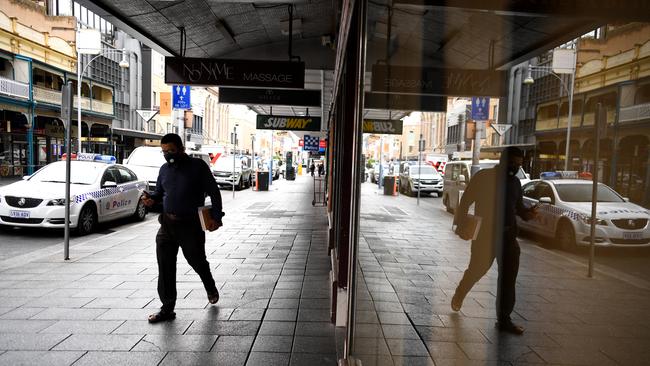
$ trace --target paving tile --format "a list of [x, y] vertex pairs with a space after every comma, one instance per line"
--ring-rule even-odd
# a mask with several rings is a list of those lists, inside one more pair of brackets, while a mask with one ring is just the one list
[[186, 351], [195, 352], [202, 351], [206, 352], [211, 350], [217, 339], [217, 335], [180, 335], [166, 334], [164, 335], [146, 335], [133, 349], [133, 351], [154, 351], [158, 352], [173, 351]]
[[387, 344], [385, 339], [383, 337], [379, 337], [363, 338], [359, 337], [354, 339], [354, 354], [367, 355], [390, 355], [390, 351]]
[[427, 342], [433, 341], [444, 342], [465, 342], [484, 343], [488, 343], [489, 341], [477, 328], [451, 328], [431, 327], [417, 326], [417, 330], [423, 340]]
[[420, 338], [415, 329], [410, 325], [384, 324], [382, 327], [383, 333], [385, 338], [390, 339], [388, 338], [411, 339], [420, 339]]
[[73, 334], [55, 347], [54, 350], [75, 350], [98, 351], [129, 351], [139, 342], [142, 336], [138, 335], [94, 335], [90, 337], [86, 335], [79, 335]]
[[[292, 353], [289, 365], [292, 366], [328, 366], [337, 365], [337, 358], [336, 354], [328, 354], [306, 353]], [[363, 365], [366, 366], [365, 362]]]
[[435, 364], [430, 357], [420, 357], [398, 356], [393, 356], [393, 362], [395, 366], [435, 366]]
[[[20, 320], [2, 319], [0, 322], [0, 331], [4, 333], [37, 333], [46, 328], [56, 323], [56, 321], [48, 320]], [[65, 332], [59, 332], [62, 333], [67, 333]]]
[[265, 309], [243, 309], [235, 309], [231, 316], [230, 316], [229, 320], [260, 320], [264, 317]]
[[394, 366], [394, 361], [390, 355], [373, 355], [363, 354], [361, 355], [357, 355], [357, 357], [361, 362], [363, 366]]
[[440, 360], [449, 359], [468, 360], [466, 355], [457, 343], [451, 342], [426, 342], [425, 345], [427, 348], [431, 357], [437, 362]]
[[43, 311], [33, 316], [31, 319], [60, 320], [90, 320], [95, 319], [107, 311], [107, 309], [64, 308], [48, 308]]
[[245, 366], [285, 366], [289, 364], [290, 358], [291, 353], [280, 353], [258, 352], [251, 352]]
[[165, 355], [165, 352], [137, 352], [115, 351], [111, 352], [99, 351], [92, 351], [84, 354], [78, 361], [74, 363], [74, 366], [114, 366], [118, 365], [123, 366], [154, 366], [158, 365]]
[[9, 351], [0, 355], [0, 365], [5, 366], [41, 365], [56, 366], [68, 366], [84, 355], [84, 352], [72, 351]]
[[301, 297], [301, 290], [299, 289], [292, 289], [288, 290], [284, 289], [278, 289], [273, 291], [273, 293], [272, 298], [283, 299], [297, 299]]
[[40, 333], [57, 333], [61, 334], [65, 333], [72, 334], [109, 334], [121, 325], [122, 325], [123, 321], [110, 321], [92, 320], [88, 321], [84, 320], [61, 320], [63, 321], [58, 321], [50, 326], [42, 330]]
[[336, 354], [336, 348], [335, 341], [334, 337], [320, 337], [300, 336], [296, 336], [294, 340], [293, 349], [293, 353], [313, 353]]
[[209, 365], [244, 366], [247, 357], [247, 353], [221, 352], [169, 352], [160, 364], [160, 366], [186, 366]]
[[44, 350], [48, 350], [58, 344], [69, 336], [69, 334], [39, 334], [17, 333], [0, 333], [0, 350], [15, 350], [19, 351]]
[[149, 323], [147, 320], [128, 320], [121, 323], [122, 324], [110, 333], [114, 334], [129, 334], [133, 335], [156, 334], [183, 334], [189, 327], [192, 322], [191, 320], [185, 320], [175, 319], [174, 321], [166, 322], [162, 322], [154, 324]]
[[428, 350], [424, 345], [421, 340], [405, 339], [387, 339], [386, 341], [392, 355], [395, 356], [429, 356]]
[[284, 321], [295, 322], [297, 318], [298, 309], [268, 309], [264, 316], [264, 321]]
[[295, 331], [296, 326], [296, 322], [278, 321], [265, 321], [263, 321], [259, 330], [259, 335], [280, 335], [293, 336]]
[[22, 307], [15, 309], [4, 314], [0, 318], [1, 319], [5, 319], [24, 320], [29, 319], [42, 312], [48, 309], [44, 308], [35, 308]]
[[200, 334], [219, 335], [256, 335], [260, 324], [260, 322], [252, 321], [195, 321], [187, 330], [185, 334], [202, 335]]
[[296, 336], [305, 336], [328, 337], [334, 337], [336, 328], [334, 324], [330, 322], [298, 322], [296, 326]]
[[85, 308], [122, 309], [141, 309], [153, 302], [155, 302], [153, 298], [97, 298], [81, 306]]
[[588, 365], [615, 365], [616, 363], [602, 353], [596, 352], [592, 349], [571, 348], [543, 347], [533, 346], [532, 349], [544, 361], [548, 363], [555, 364]]
[[282, 353], [291, 352], [293, 340], [293, 338], [289, 336], [257, 336], [253, 345], [252, 352], [277, 352]]
[[219, 336], [218, 340], [212, 350], [214, 352], [242, 352], [246, 353], [250, 352], [252, 346], [255, 339], [255, 336]]
[[330, 321], [330, 317], [331, 317], [329, 309], [300, 309], [298, 315], [298, 321], [311, 322], [325, 322]]
[[299, 307], [299, 305], [302, 306], [299, 299], [286, 299], [274, 298], [269, 302], [268, 307], [270, 309], [294, 309]]
[[408, 318], [405, 313], [399, 312], [377, 312], [381, 324], [394, 324], [409, 325], [411, 324]]

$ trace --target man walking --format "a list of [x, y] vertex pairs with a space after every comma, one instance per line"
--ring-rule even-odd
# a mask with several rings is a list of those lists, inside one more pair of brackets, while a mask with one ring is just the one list
[[475, 283], [479, 281], [489, 269], [496, 257], [498, 265], [497, 314], [499, 330], [517, 334], [523, 334], [524, 328], [513, 323], [510, 316], [514, 308], [515, 300], [515, 286], [519, 265], [520, 249], [516, 239], [517, 233], [516, 215], [527, 221], [536, 215], [535, 208], [526, 208], [523, 204], [521, 184], [516, 175], [523, 161], [523, 152], [515, 147], [508, 147], [502, 153], [499, 164], [493, 168], [479, 171], [472, 178], [462, 197], [454, 218], [455, 232], [466, 240], [472, 239], [462, 228], [466, 225], [469, 207], [474, 203], [475, 207], [474, 214], [482, 219], [477, 239], [472, 241], [470, 262], [456, 290], [450, 305], [455, 312], [460, 310], [464, 299]]
[[215, 304], [220, 297], [210, 270], [205, 251], [205, 233], [202, 228], [198, 214], [198, 208], [204, 206], [206, 194], [210, 197], [212, 205], [210, 218], [206, 220], [206, 230], [213, 231], [222, 226], [222, 202], [219, 190], [208, 165], [200, 159], [191, 157], [186, 154], [181, 138], [176, 134], [166, 134], [161, 140], [161, 148], [167, 163], [161, 166], [154, 193], [143, 198], [144, 203], [148, 208], [161, 201], [163, 205], [163, 211], [158, 219], [161, 225], [156, 237], [156, 251], [158, 266], [158, 292], [162, 305], [160, 311], [150, 315], [148, 319], [150, 323], [172, 320], [176, 315], [174, 311], [177, 296], [176, 283], [176, 264], [178, 251], [180, 246], [188, 263], [201, 278], [210, 303]]

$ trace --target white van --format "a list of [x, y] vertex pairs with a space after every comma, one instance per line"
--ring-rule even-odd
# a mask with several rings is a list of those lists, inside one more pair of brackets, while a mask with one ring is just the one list
[[[135, 172], [139, 179], [147, 182], [149, 191], [154, 191], [155, 189], [160, 167], [166, 162], [160, 147], [152, 146], [140, 146], [133, 150], [129, 157], [123, 161], [123, 165]], [[210, 167], [210, 159], [207, 153], [194, 150], [186, 150], [186, 152], [189, 156], [201, 159]]]
[[[461, 196], [465, 189], [471, 178], [471, 172], [472, 160], [458, 160], [446, 163], [443, 188], [443, 204], [448, 212], [454, 212], [460, 201]], [[500, 162], [497, 160], [479, 160], [479, 170], [493, 167]], [[530, 181], [529, 175], [520, 167], [517, 175], [522, 185]]]

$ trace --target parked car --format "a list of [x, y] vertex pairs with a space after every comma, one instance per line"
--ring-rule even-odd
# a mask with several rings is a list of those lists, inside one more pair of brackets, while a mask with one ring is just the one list
[[435, 193], [437, 197], [441, 197], [443, 190], [443, 177], [432, 165], [405, 165], [402, 172], [400, 173], [399, 188], [401, 193], [411, 196], [416, 195], [418, 191], [421, 193]]
[[[590, 231], [593, 182], [588, 180], [574, 179], [560, 179], [558, 175], [551, 175], [552, 179], [534, 180], [523, 186], [524, 202], [525, 206], [538, 205], [537, 218], [527, 221], [519, 220], [519, 226], [523, 230], [553, 239], [561, 248], [566, 249], [590, 244]], [[627, 247], [645, 247], [650, 246], [650, 212], [646, 209], [631, 202], [606, 185], [599, 182], [595, 240], [595, 245], [600, 246]]]
[[[80, 236], [93, 232], [97, 223], [130, 216], [143, 221], [148, 211], [140, 199], [147, 186], [146, 181], [139, 179], [133, 171], [123, 165], [115, 164], [115, 158], [94, 154], [77, 154], [76, 159], [71, 162], [71, 172], [70, 227], [75, 229]], [[26, 227], [61, 228], [65, 227], [65, 197], [66, 161], [58, 161], [47, 165], [21, 181], [0, 188], [0, 224], [9, 226]]]
[[213, 167], [213, 174], [219, 186], [228, 186], [232, 187], [234, 185], [236, 189], [241, 190], [252, 186], [253, 183], [252, 170], [248, 163], [248, 157], [229, 155], [231, 156], [221, 156], [216, 162]]

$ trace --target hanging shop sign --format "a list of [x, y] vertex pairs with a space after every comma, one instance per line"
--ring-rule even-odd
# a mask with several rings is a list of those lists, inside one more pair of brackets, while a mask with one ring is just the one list
[[296, 90], [274, 89], [242, 88], [219, 88], [219, 102], [230, 104], [246, 104], [295, 106], [310, 107], [321, 107], [321, 90]]
[[384, 134], [394, 134], [401, 135], [403, 128], [403, 121], [399, 120], [363, 120], [363, 133]]
[[419, 95], [366, 92], [364, 98], [364, 104], [365, 108], [373, 109], [392, 110], [408, 110], [428, 112], [446, 112], [447, 102], [447, 98], [442, 96]]
[[417, 94], [449, 95], [458, 96], [506, 96], [506, 71], [493, 71], [437, 68], [425, 68], [401, 66], [373, 65], [372, 70], [372, 80], [371, 87], [374, 92]]
[[223, 59], [199, 58], [165, 57], [165, 84], [177, 84], [211, 86], [228, 86], [300, 89], [304, 89], [305, 62], [279, 61], [267, 61]]
[[270, 130], [282, 130], [305, 131], [320, 131], [321, 121], [321, 117], [313, 117], [307, 116], [303, 117], [268, 115], [257, 115], [257, 129]]

